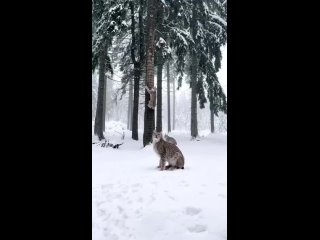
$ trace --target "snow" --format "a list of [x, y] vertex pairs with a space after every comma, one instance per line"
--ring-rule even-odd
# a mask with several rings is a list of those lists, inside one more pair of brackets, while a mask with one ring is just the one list
[[161, 0], [162, 4], [166, 7], [167, 7], [167, 5], [165, 1], [166, 0]]
[[221, 68], [217, 74], [220, 83], [227, 97], [227, 44], [226, 46], [221, 48], [222, 52], [222, 57]]
[[121, 23], [123, 27], [124, 26], [128, 27], [128, 26], [127, 22], [123, 20]]
[[206, 13], [210, 12], [209, 11], [209, 8], [205, 2], [203, 2], [203, 6]]
[[120, 8], [118, 9], [122, 10], [122, 6], [123, 5], [120, 4], [116, 5], [110, 8], [108, 12], [111, 13], [113, 13], [116, 9]]
[[161, 46], [166, 44], [166, 42], [161, 36], [156, 44], [157, 47], [161, 47]]
[[212, 18], [217, 20], [221, 23], [226, 27], [227, 27], [227, 22], [222, 18], [215, 14], [210, 14], [210, 15]]
[[183, 37], [178, 31], [177, 34], [178, 38], [180, 38], [182, 40], [184, 45], [187, 46], [188, 46], [188, 44], [185, 38], [184, 39], [184, 35]]
[[[179, 239], [190, 240], [218, 240], [227, 239], [227, 134], [212, 134], [207, 130], [200, 132], [199, 141], [191, 141], [189, 133], [176, 131], [169, 134], [177, 140], [178, 145], [185, 157], [185, 170], [161, 171], [155, 167], [160, 162], [151, 145], [142, 148], [142, 132], [139, 132], [139, 141], [132, 141], [130, 131], [126, 130], [124, 144], [117, 149], [92, 146], [92, 203], [92, 220], [93, 240], [175, 240]], [[109, 132], [109, 137], [114, 132], [121, 130], [123, 125], [116, 122], [106, 122], [106, 128]]]

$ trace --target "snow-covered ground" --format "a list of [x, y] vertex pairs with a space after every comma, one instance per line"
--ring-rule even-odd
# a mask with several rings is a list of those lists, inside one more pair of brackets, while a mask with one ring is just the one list
[[205, 130], [199, 141], [190, 141], [189, 133], [175, 132], [169, 134], [177, 140], [178, 145], [185, 157], [185, 170], [161, 171], [155, 167], [159, 164], [159, 158], [153, 151], [152, 146], [142, 147], [142, 136], [140, 132], [140, 141], [132, 141], [130, 132], [126, 131], [125, 142], [119, 149], [105, 148], [92, 145], [93, 169], [92, 204], [93, 240], [180, 240], [218, 240], [227, 239], [227, 134], [210, 134]]

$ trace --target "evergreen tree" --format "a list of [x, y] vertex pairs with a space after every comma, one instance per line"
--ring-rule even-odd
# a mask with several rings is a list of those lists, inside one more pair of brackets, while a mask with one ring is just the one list
[[[146, 45], [147, 43], [146, 62], [146, 86], [150, 89], [154, 88], [154, 55], [155, 49], [154, 42], [155, 38], [154, 33], [155, 35], [156, 17], [156, 10], [158, 6], [158, 0], [148, 0], [147, 13], [147, 40]], [[144, 122], [143, 145], [144, 146], [152, 142], [152, 133], [154, 129], [154, 109], [148, 108], [148, 103], [150, 99], [150, 95], [148, 93], [145, 89], [145, 107]]]
[[105, 121], [105, 100], [106, 84], [105, 75], [107, 71], [113, 73], [110, 57], [108, 54], [108, 47], [110, 47], [112, 43], [113, 37], [121, 31], [125, 30], [126, 26], [123, 22], [124, 17], [126, 13], [126, 6], [120, 1], [111, 0], [105, 1], [101, 0], [93, 1], [93, 23], [95, 32], [93, 34], [92, 63], [92, 68], [93, 72], [99, 66], [99, 83], [98, 88], [97, 107], [95, 119], [94, 133], [98, 136], [99, 140], [105, 139], [103, 133]]

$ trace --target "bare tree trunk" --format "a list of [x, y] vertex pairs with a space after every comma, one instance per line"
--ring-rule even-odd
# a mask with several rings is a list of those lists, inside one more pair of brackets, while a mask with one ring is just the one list
[[137, 140], [138, 140], [138, 120], [139, 102], [139, 93], [140, 75], [141, 74], [140, 67], [140, 63], [136, 63], [135, 65], [134, 63], [134, 96], [133, 101], [132, 120], [132, 139]]
[[128, 107], [128, 121], [127, 126], [128, 130], [132, 130], [132, 120], [133, 104], [133, 84], [132, 79], [130, 79], [129, 86], [129, 90]]
[[134, 66], [134, 94], [133, 99], [132, 122], [132, 139], [137, 140], [138, 140], [138, 122], [139, 100], [139, 93], [140, 77], [141, 77], [144, 55], [144, 45], [143, 20], [142, 15], [143, 17], [143, 0], [140, 0], [139, 17], [139, 60], [136, 60], [135, 53], [135, 48], [137, 45], [135, 35], [135, 30], [134, 9], [134, 5], [133, 0], [131, 3], [130, 1], [131, 17], [131, 23], [132, 21], [131, 29], [132, 41], [131, 56]]
[[214, 133], [214, 129], [215, 131], [214, 126], [214, 112], [211, 108], [210, 110], [210, 115], [211, 129], [211, 133]]
[[162, 80], [163, 62], [161, 50], [158, 57], [157, 77], [157, 106], [156, 125], [156, 131], [158, 132], [162, 132]]
[[105, 83], [104, 87], [103, 98], [104, 106], [103, 110], [103, 114], [102, 127], [104, 133], [105, 130], [105, 123], [107, 116], [107, 109], [106, 111], [107, 105], [107, 78], [105, 75], [104, 79]]
[[[157, 99], [157, 103], [156, 130], [158, 132], [162, 132], [162, 75], [164, 63], [163, 52], [163, 47], [161, 43], [160, 43], [158, 48], [157, 49]], [[157, 9], [157, 32], [156, 41], [160, 41], [160, 38], [163, 38], [163, 10], [162, 3], [159, 3]]]
[[[196, 138], [198, 135], [197, 113], [197, 88], [196, 90], [197, 84], [197, 73], [198, 67], [197, 54], [195, 50], [191, 50], [191, 76], [190, 74], [191, 81], [191, 134], [192, 138]], [[198, 15], [197, 17], [196, 1], [194, 0], [193, 2], [193, 6], [192, 17], [190, 25], [192, 34], [195, 40], [196, 38], [197, 31], [196, 26], [197, 21]]]
[[197, 60], [193, 53], [192, 59], [191, 74], [191, 134], [192, 138], [196, 138], [198, 135], [197, 116], [197, 103], [196, 90], [197, 72]]
[[[147, 23], [148, 23], [147, 32], [147, 44], [146, 67], [146, 86], [151, 90], [154, 86], [154, 52], [155, 48], [154, 43], [155, 23], [156, 5], [157, 0], [148, 0]], [[152, 135], [154, 128], [154, 110], [147, 106], [150, 99], [149, 93], [145, 89], [145, 105], [144, 122], [143, 145], [145, 146], [152, 142]]]
[[104, 99], [105, 83], [105, 54], [104, 52], [100, 54], [99, 61], [99, 82], [98, 91], [97, 104], [94, 129], [94, 134], [98, 136], [99, 140], [105, 139], [103, 133], [103, 127], [104, 113], [105, 103]]
[[176, 102], [175, 93], [176, 89], [175, 88], [175, 78], [173, 78], [173, 130], [175, 130], [175, 106]]
[[167, 66], [167, 94], [168, 110], [168, 132], [171, 132], [171, 124], [170, 109], [170, 64], [168, 59]]

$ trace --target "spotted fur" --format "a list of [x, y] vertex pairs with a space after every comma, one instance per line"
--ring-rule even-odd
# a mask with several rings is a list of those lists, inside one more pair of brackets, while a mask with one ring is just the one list
[[[154, 130], [153, 137], [153, 147], [155, 152], [159, 155], [160, 159], [159, 166], [157, 167], [161, 169], [162, 170], [171, 168], [170, 169], [172, 170], [176, 168], [177, 169], [184, 169], [184, 164], [185, 162], [184, 157], [182, 153], [178, 147], [174, 144], [164, 141], [163, 137], [161, 132], [155, 132]], [[168, 166], [165, 166], [166, 162], [168, 162]]]

